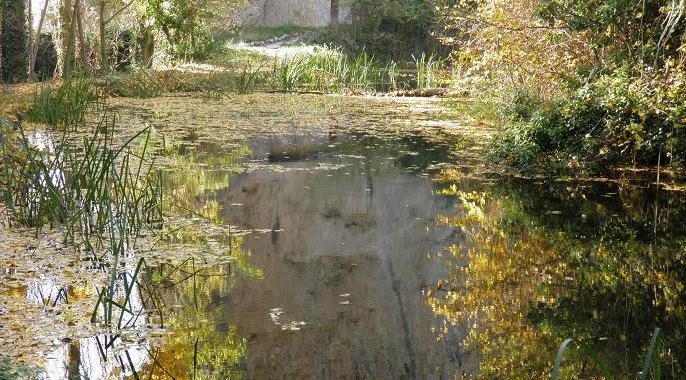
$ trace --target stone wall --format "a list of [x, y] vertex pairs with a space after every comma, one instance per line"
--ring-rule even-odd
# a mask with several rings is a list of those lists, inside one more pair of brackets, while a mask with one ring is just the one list
[[[313, 27], [319, 27], [331, 25], [331, 0], [256, 0], [251, 2], [241, 13], [241, 19], [246, 26], [257, 26], [272, 27], [288, 25], [294, 26]], [[348, 8], [341, 4], [339, 10], [339, 22], [347, 22], [351, 16]]]

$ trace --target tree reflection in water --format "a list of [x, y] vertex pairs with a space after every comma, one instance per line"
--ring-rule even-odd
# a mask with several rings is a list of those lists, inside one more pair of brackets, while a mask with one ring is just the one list
[[441, 256], [450, 267], [450, 275], [429, 294], [428, 300], [435, 313], [467, 328], [469, 333], [463, 344], [467, 350], [480, 357], [479, 378], [545, 378], [549, 376], [554, 353], [564, 338], [574, 338], [576, 347], [566, 354], [562, 376], [590, 378], [601, 376], [596, 359], [618, 377], [635, 376], [640, 370], [654, 327], [662, 327], [664, 334], [661, 356], [664, 377], [679, 378], [684, 375], [685, 300], [683, 291], [686, 278], [686, 226], [682, 223], [686, 208], [686, 200], [681, 193], [648, 190], [644, 187], [603, 183], [535, 183], [523, 180], [499, 181], [491, 187], [477, 186], [478, 191], [464, 190], [476, 187], [461, 182], [446, 186], [439, 192], [457, 199], [460, 212], [456, 216], [443, 218], [442, 222], [459, 229], [464, 236], [464, 243], [453, 246]]

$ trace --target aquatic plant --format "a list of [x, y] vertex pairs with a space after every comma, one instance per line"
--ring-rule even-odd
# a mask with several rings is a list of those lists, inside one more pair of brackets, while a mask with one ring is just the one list
[[248, 62], [242, 66], [240, 71], [235, 81], [235, 86], [234, 91], [238, 94], [249, 94], [254, 92], [256, 86], [259, 84], [264, 67], [264, 65], [260, 64], [253, 64], [252, 62]]
[[66, 124], [70, 125], [83, 122], [85, 116], [88, 109], [98, 101], [99, 97], [95, 90], [92, 89], [90, 83], [84, 80], [77, 80], [73, 81], [67, 81], [56, 87], [45, 86], [36, 91], [30, 108], [27, 115], [29, 120], [36, 122], [45, 123], [51, 125]]
[[276, 89], [286, 91], [303, 90], [329, 91], [350, 90], [367, 90], [382, 89], [391, 87], [395, 88], [398, 84], [397, 63], [389, 63], [384, 67], [379, 66], [373, 57], [363, 53], [352, 58], [346, 56], [338, 50], [326, 49], [315, 54], [299, 54], [285, 59], [275, 64], [274, 75], [275, 80], [273, 85]]
[[312, 60], [309, 55], [298, 55], [284, 60], [276, 65], [274, 71], [275, 85], [278, 89], [288, 91], [294, 90], [298, 87], [304, 85], [304, 79], [307, 72], [308, 66], [311, 66]]
[[399, 78], [398, 67], [398, 63], [394, 61], [388, 61], [383, 71], [387, 80], [390, 90], [394, 90], [398, 89], [398, 82]]
[[[70, 143], [71, 137], [68, 131], [55, 138], [49, 134], [37, 132], [29, 134], [19, 124], [16, 131], [4, 129], [2, 135], [3, 159], [0, 164], [2, 198], [9, 213], [11, 222], [37, 228], [47, 225], [58, 226], [63, 230], [65, 241], [73, 243], [79, 236], [88, 251], [94, 251], [94, 244], [100, 244], [104, 233], [112, 226], [112, 218], [124, 218], [128, 231], [137, 231], [147, 224], [161, 221], [161, 185], [159, 174], [152, 172], [152, 162], [146, 160], [150, 129], [144, 129], [121, 145], [115, 145], [113, 139], [114, 120], [105, 115], [91, 136], [84, 138], [80, 149], [74, 149]], [[137, 153], [134, 149], [134, 141], [140, 138], [145, 140]]]
[[[648, 380], [652, 370], [652, 379], [661, 380], [661, 366], [659, 354], [660, 354], [661, 338], [662, 333], [660, 328], [656, 328], [651, 338], [650, 345], [645, 356], [640, 374], [640, 380]], [[558, 349], [554, 359], [553, 366], [551, 373], [551, 380], [556, 380], [560, 379], [561, 362], [573, 339], [569, 338], [564, 340]], [[586, 351], [602, 373], [604, 379], [611, 380], [613, 378], [606, 366], [594, 351], [589, 349]]]
[[424, 52], [418, 57], [413, 56], [416, 72], [416, 85], [417, 89], [425, 89], [438, 87], [438, 71], [440, 64], [440, 62], [434, 54], [427, 56]]

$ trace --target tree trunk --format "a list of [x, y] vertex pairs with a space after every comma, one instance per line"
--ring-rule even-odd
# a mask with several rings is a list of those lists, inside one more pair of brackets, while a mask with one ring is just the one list
[[154, 38], [149, 28], [144, 25], [144, 22], [141, 22], [140, 29], [139, 45], [140, 53], [140, 58], [142, 67], [147, 68], [151, 68], [152, 64], [154, 49]]
[[98, 14], [99, 12], [99, 30], [100, 70], [103, 71], [109, 71], [109, 61], [107, 53], [106, 44], [106, 26], [105, 13], [106, 5], [104, 0], [102, 0], [99, 5]]
[[335, 25], [339, 23], [339, 10], [340, 8], [339, 4], [339, 0], [331, 0], [330, 17], [330, 23], [331, 25]]
[[75, 0], [73, 6], [74, 7], [69, 7], [69, 24], [66, 31], [66, 45], [64, 55], [64, 66], [62, 75], [64, 79], [70, 79], [72, 74], [75, 61], [76, 39], [76, 16], [79, 5], [79, 0]]
[[78, 32], [77, 36], [78, 40], [77, 39], [78, 44], [79, 58], [81, 69], [91, 71], [87, 69], [89, 68], [89, 63], [87, 51], [87, 46], [85, 38], [85, 32], [83, 28], [83, 6], [81, 2], [79, 2], [78, 7], [75, 7], [76, 17]]
[[71, 75], [71, 68], [73, 65], [73, 60], [72, 53], [74, 50], [71, 46], [70, 32], [72, 24], [72, 13], [73, 5], [72, 0], [61, 0], [59, 20], [60, 24], [59, 33], [60, 50], [59, 59], [60, 75], [63, 77], [67, 77]]
[[47, 10], [49, 4], [49, 0], [45, 0], [44, 5], [41, 11], [41, 15], [39, 21], [35, 35], [34, 42], [29, 61], [29, 77], [33, 77], [36, 63], [37, 56], [40, 45], [42, 27], [46, 16]]
[[[27, 26], [27, 30], [28, 44], [27, 44], [28, 62], [29, 66], [31, 62], [31, 55], [33, 48], [35, 42], [33, 36], [33, 23], [32, 4], [33, 0], [26, 0], [27, 6], [28, 11], [27, 12], [28, 19]], [[28, 78], [31, 78], [31, 68], [27, 67], [27, 72]]]

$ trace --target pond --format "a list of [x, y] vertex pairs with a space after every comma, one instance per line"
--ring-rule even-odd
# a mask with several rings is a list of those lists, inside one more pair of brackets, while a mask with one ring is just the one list
[[[455, 114], [437, 100], [304, 95], [262, 94], [226, 98], [169, 97], [144, 100], [112, 99], [109, 106], [117, 112], [122, 137], [149, 125], [166, 198], [164, 237], [124, 259], [131, 306], [116, 330], [89, 323], [103, 275], [88, 260], [60, 245], [54, 231], [34, 237], [33, 232], [9, 227], [0, 242], [5, 253], [0, 312], [0, 343], [12, 358], [43, 369], [39, 377], [52, 378], [542, 378], [549, 377], [553, 354], [565, 338], [574, 338], [562, 374], [591, 377], [607, 369], [623, 378], [638, 375], [655, 327], [662, 328], [661, 373], [668, 378], [683, 377], [685, 321], [683, 295], [686, 250], [685, 199], [675, 186], [656, 186], [654, 172], [627, 172], [615, 178], [585, 181], [521, 179], [488, 174], [479, 158], [490, 131]], [[134, 256], [145, 257], [148, 264], [136, 281]]]

